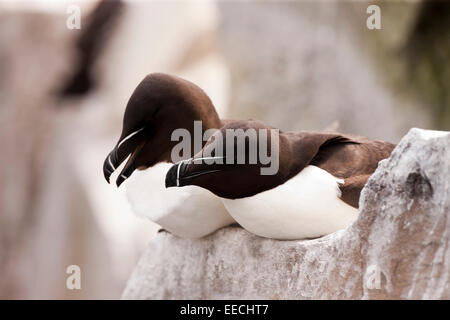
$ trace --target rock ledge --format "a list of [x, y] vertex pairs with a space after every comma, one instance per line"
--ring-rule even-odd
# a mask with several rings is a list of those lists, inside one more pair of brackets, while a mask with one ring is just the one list
[[398, 299], [450, 299], [450, 137], [450, 133], [417, 129], [411, 129], [395, 149], [389, 159], [383, 160], [362, 191], [360, 202], [360, 215], [357, 221], [346, 229], [318, 239], [297, 241], [279, 241], [257, 237], [238, 227], [224, 228], [205, 238], [197, 240], [188, 240], [161, 233], [149, 245], [128, 282], [122, 298], [127, 299]]

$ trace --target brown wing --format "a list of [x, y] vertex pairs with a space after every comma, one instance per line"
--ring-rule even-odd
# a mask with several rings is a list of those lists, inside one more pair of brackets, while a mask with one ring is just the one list
[[340, 187], [342, 194], [342, 199], [351, 206], [358, 207], [359, 197], [361, 191], [367, 180], [377, 167], [379, 161], [388, 157], [396, 145], [387, 142], [378, 140], [372, 140], [362, 137], [336, 133], [302, 132], [295, 134], [296, 138], [293, 147], [294, 157], [302, 164], [295, 166], [298, 172], [308, 165], [315, 165], [325, 170], [336, 177], [344, 179], [345, 184]]
[[343, 181], [345, 181], [344, 185], [340, 186], [341, 194], [341, 199], [348, 204], [356, 208], [360, 207], [359, 206], [359, 200], [361, 191], [371, 174], [362, 175], [354, 176], [348, 178]]
[[346, 135], [342, 135], [342, 139], [332, 139], [321, 145], [315, 157], [311, 160], [311, 164], [319, 167], [339, 178], [347, 178], [360, 175], [372, 174], [378, 166], [378, 162], [383, 159], [389, 157], [395, 145], [388, 142], [377, 140], [371, 140], [362, 137]]
[[328, 143], [322, 145], [317, 154], [310, 163], [319, 167], [339, 178], [344, 178], [344, 184], [340, 187], [342, 194], [342, 200], [353, 207], [358, 208], [360, 193], [371, 174], [376, 170], [379, 161], [389, 157], [395, 145], [388, 142], [377, 140], [370, 140], [366, 138], [354, 136], [344, 136], [349, 139], [353, 143], [348, 143], [344, 141]]

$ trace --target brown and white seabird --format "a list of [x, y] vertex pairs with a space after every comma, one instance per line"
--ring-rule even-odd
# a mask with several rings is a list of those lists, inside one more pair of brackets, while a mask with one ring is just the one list
[[[259, 161], [255, 164], [218, 161], [209, 161], [201, 160], [206, 153], [217, 159], [227, 159], [227, 130], [266, 129], [269, 133], [276, 129], [258, 121], [233, 121], [224, 126], [209, 139], [202, 151], [189, 160], [173, 165], [166, 175], [166, 187], [200, 186], [212, 192], [221, 198], [227, 210], [239, 224], [251, 232], [260, 236], [278, 239], [298, 239], [319, 237], [344, 228], [356, 219], [360, 192], [369, 177], [376, 169], [379, 161], [388, 157], [395, 146], [390, 143], [347, 134], [320, 132], [279, 132], [277, 141], [273, 141], [277, 146], [278, 171], [272, 175], [261, 175], [261, 168], [265, 166]], [[249, 159], [250, 144], [254, 142], [258, 145], [261, 135], [233, 140], [233, 155], [235, 159], [239, 149], [246, 151], [245, 159]], [[267, 133], [267, 147], [271, 144], [271, 135]]]
[[171, 166], [171, 151], [178, 141], [171, 141], [171, 135], [174, 130], [182, 128], [188, 130], [194, 137], [194, 120], [202, 121], [202, 130], [222, 127], [227, 120], [220, 120], [212, 102], [203, 90], [187, 80], [161, 73], [153, 73], [144, 78], [134, 91], [129, 100], [124, 115], [122, 133], [116, 145], [106, 158], [103, 167], [105, 179], [109, 182], [113, 172], [128, 158], [115, 183], [119, 186], [127, 179], [126, 192], [130, 205], [135, 213], [149, 218], [171, 233], [181, 237], [195, 238], [204, 236], [222, 227], [235, 222], [227, 212], [219, 198], [208, 191], [197, 187], [188, 188], [182, 192], [165, 189], [164, 184], [166, 172]]

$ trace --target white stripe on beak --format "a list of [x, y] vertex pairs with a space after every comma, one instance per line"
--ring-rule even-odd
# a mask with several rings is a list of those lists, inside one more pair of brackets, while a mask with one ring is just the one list
[[112, 170], [116, 170], [116, 169], [112, 163], [111, 158], [110, 160], [110, 156], [109, 155], [108, 159], [110, 166], [114, 169]]
[[188, 159], [186, 160], [182, 160], [178, 163], [177, 172], [176, 186], [179, 187], [179, 177], [181, 164], [185, 162], [188, 162], [192, 159]]
[[126, 141], [132, 137], [136, 134], [143, 130], [145, 128], [142, 128], [130, 134], [126, 137], [119, 143], [117, 148], [118, 148]]
[[197, 159], [191, 158], [186, 160], [182, 160], [178, 162], [177, 173], [176, 186], [179, 187], [179, 179], [181, 164], [185, 162], [189, 162], [191, 161], [195, 162], [197, 160], [216, 160], [226, 158], [223, 156], [219, 156], [217, 157], [209, 157], [195, 158]]
[[226, 157], [222, 156], [219, 156], [215, 157], [210, 157], [194, 158], [196, 159], [192, 158], [189, 160], [191, 160], [195, 161], [194, 162], [198, 160], [216, 160], [223, 159]]
[[181, 161], [178, 165], [177, 169], [177, 173], [176, 186], [179, 187], [179, 176], [181, 164], [182, 163]]

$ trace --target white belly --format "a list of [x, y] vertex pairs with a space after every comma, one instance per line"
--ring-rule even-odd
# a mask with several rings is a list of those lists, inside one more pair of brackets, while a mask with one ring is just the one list
[[297, 175], [278, 187], [258, 194], [251, 197], [233, 200], [227, 199], [222, 199], [227, 210], [238, 223], [250, 232], [265, 237], [277, 239], [299, 239], [319, 237], [336, 231], [346, 227], [355, 220], [358, 214], [358, 210], [348, 205], [340, 199], [340, 191], [338, 187], [338, 182], [344, 182], [325, 171], [315, 166], [308, 166]]
[[198, 238], [213, 232], [236, 221], [230, 216], [219, 198], [207, 190], [194, 186], [188, 186], [181, 188], [165, 188], [165, 177], [167, 172], [172, 165], [168, 163], [160, 163], [150, 168], [142, 171], [136, 170], [126, 181], [126, 194], [131, 207], [135, 214], [148, 218], [176, 236], [187, 238]]

